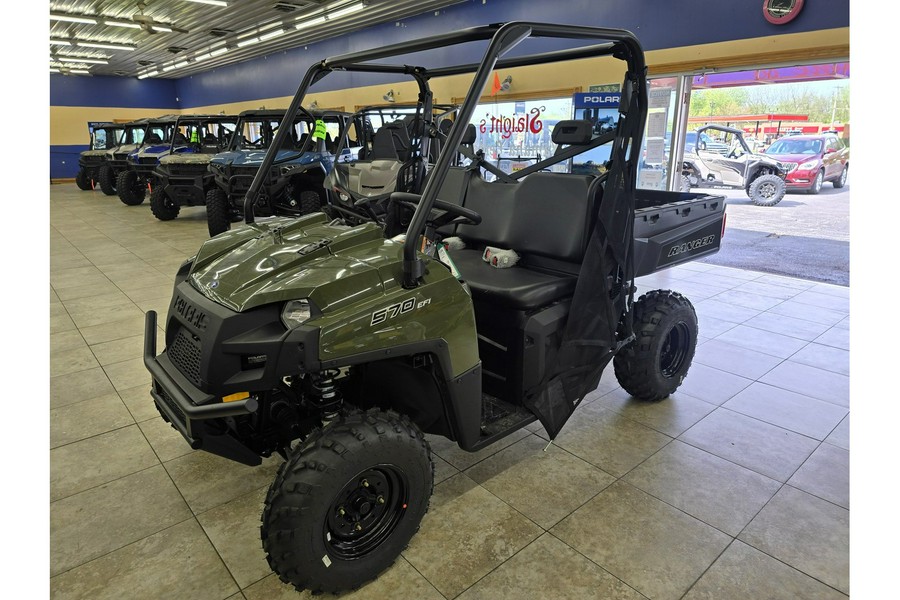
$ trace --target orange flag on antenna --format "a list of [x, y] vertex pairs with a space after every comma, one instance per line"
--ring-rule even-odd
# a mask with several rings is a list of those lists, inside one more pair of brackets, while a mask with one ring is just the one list
[[500, 76], [495, 72], [491, 95], [496, 95], [500, 91], [501, 87], [501, 83], [499, 77]]

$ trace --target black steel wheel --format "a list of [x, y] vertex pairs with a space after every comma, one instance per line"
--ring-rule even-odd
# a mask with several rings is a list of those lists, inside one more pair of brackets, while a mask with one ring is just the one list
[[180, 211], [180, 206], [169, 197], [165, 192], [164, 186], [160, 185], [152, 190], [150, 197], [150, 205], [151, 211], [156, 218], [163, 221], [171, 220], [176, 218]]
[[114, 196], [117, 195], [117, 191], [116, 187], [117, 181], [117, 176], [112, 167], [105, 164], [104, 166], [100, 167], [98, 175], [98, 182], [103, 193], [110, 196]]
[[777, 175], [771, 174], [767, 174], [759, 176], [751, 182], [748, 190], [748, 194], [752, 202], [757, 205], [769, 207], [775, 205], [782, 200], [786, 192], [786, 188], [784, 180]]
[[393, 563], [416, 533], [427, 510], [433, 488], [433, 465], [428, 444], [419, 428], [406, 417], [394, 412], [372, 409], [345, 415], [312, 433], [283, 463], [266, 497], [261, 526], [262, 544], [270, 566], [283, 582], [294, 585], [296, 589], [335, 593], [355, 589], [376, 577]]
[[92, 189], [92, 184], [91, 179], [87, 171], [83, 168], [81, 168], [76, 175], [75, 180], [76, 185], [79, 189], [84, 191]]
[[135, 171], [127, 170], [119, 173], [116, 186], [118, 195], [121, 201], [125, 204], [131, 206], [140, 205], [145, 200], [147, 189], [146, 183], [138, 175]]
[[680, 386], [690, 367], [697, 343], [698, 325], [695, 311], [688, 299], [678, 293], [667, 290], [654, 290], [644, 295], [635, 303], [633, 312], [635, 340], [616, 355], [613, 362], [616, 377], [623, 389], [637, 399], [652, 401], [659, 400], [668, 396]]

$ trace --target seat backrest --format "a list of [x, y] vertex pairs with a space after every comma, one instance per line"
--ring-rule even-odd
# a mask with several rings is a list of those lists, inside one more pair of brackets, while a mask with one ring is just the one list
[[483, 220], [479, 226], [461, 225], [457, 228], [457, 235], [470, 242], [515, 250], [519, 254], [532, 254], [574, 263], [582, 261], [591, 230], [599, 196], [594, 176], [559, 173], [536, 172], [515, 183], [487, 182], [475, 175], [469, 181], [463, 205], [481, 214]]
[[398, 160], [398, 155], [397, 150], [394, 144], [394, 138], [392, 133], [389, 129], [382, 127], [374, 134], [371, 153], [365, 157], [370, 160]]
[[157, 134], [156, 133], [152, 133], [146, 138], [145, 142], [149, 144], [159, 143], [163, 142], [162, 141], [161, 137]]
[[173, 143], [176, 145], [188, 145], [188, 138], [184, 134], [180, 132], [175, 132]]

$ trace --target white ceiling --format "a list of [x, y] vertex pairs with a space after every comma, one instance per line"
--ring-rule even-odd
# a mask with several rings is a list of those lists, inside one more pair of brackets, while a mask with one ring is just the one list
[[[156, 77], [179, 78], [216, 67], [315, 42], [379, 23], [395, 21], [427, 12], [433, 12], [466, 0], [220, 0], [228, 3], [225, 7], [185, 0], [50, 0], [50, 14], [92, 18], [96, 24], [49, 20], [50, 39], [73, 42], [69, 45], [49, 45], [51, 68], [88, 69], [92, 75], [136, 76], [158, 70]], [[130, 45], [134, 50], [105, 49], [80, 46], [78, 42]], [[284, 29], [283, 34], [255, 44], [238, 47], [239, 42], [275, 32]], [[108, 64], [77, 63], [59, 61], [67, 57], [106, 60]], [[137, 27], [122, 27], [108, 24], [109, 20], [130, 23]], [[228, 47], [225, 53], [209, 57], [203, 55]], [[161, 68], [184, 62], [183, 66], [163, 72]], [[172, 32], [161, 31], [157, 27], [168, 27]]]

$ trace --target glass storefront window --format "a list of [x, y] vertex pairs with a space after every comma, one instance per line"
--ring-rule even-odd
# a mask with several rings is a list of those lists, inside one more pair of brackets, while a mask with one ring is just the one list
[[641, 151], [641, 159], [639, 165], [637, 187], [643, 189], [668, 190], [669, 168], [673, 129], [675, 117], [675, 106], [677, 91], [678, 77], [663, 77], [648, 80], [648, 114]]

